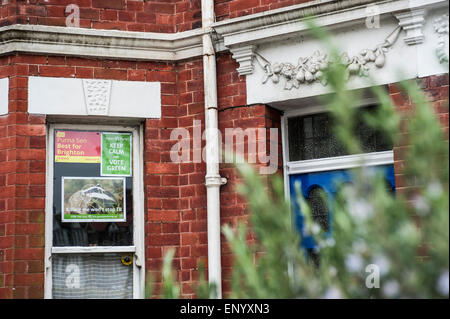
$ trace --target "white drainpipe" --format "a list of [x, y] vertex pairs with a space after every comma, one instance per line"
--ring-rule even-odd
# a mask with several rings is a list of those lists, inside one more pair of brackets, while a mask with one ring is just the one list
[[217, 289], [217, 298], [222, 298], [221, 277], [221, 251], [220, 234], [221, 230], [220, 221], [220, 186], [226, 183], [226, 179], [219, 176], [219, 157], [220, 151], [219, 147], [218, 124], [217, 97], [216, 58], [213, 43], [211, 37], [211, 26], [214, 21], [214, 0], [202, 0], [202, 26], [205, 33], [203, 36], [203, 57], [204, 79], [205, 109], [206, 147], [206, 170], [205, 183], [207, 190], [207, 224], [208, 246], [208, 276], [210, 284], [215, 284]]

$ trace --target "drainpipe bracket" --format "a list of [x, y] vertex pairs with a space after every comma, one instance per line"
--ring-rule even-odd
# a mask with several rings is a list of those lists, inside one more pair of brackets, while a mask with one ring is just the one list
[[206, 187], [210, 187], [219, 186], [225, 185], [227, 182], [227, 178], [221, 177], [220, 175], [212, 176], [207, 176], [209, 175], [205, 176], [205, 183]]

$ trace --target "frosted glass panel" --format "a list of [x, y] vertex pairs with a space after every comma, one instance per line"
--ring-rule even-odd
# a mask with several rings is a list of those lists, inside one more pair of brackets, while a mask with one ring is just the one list
[[[333, 125], [331, 117], [325, 113], [304, 116], [292, 117], [288, 119], [289, 161], [295, 161], [315, 159], [348, 155], [345, 149], [333, 132]], [[387, 140], [378, 132], [364, 123], [361, 116], [362, 112], [373, 112], [377, 106], [371, 106], [369, 107], [361, 108], [356, 116], [357, 120], [355, 124], [355, 135], [360, 142], [363, 152], [367, 153], [385, 151], [393, 149], [392, 142]]]
[[323, 197], [325, 194], [321, 187], [316, 186], [311, 189], [309, 193], [309, 196], [306, 200], [310, 207], [313, 221], [320, 225], [323, 231], [328, 231], [329, 229], [328, 215], [329, 215], [327, 204]]
[[110, 254], [54, 254], [52, 258], [53, 298], [58, 299], [131, 299], [133, 296], [133, 264], [125, 265], [122, 261], [123, 254], [112, 253]]

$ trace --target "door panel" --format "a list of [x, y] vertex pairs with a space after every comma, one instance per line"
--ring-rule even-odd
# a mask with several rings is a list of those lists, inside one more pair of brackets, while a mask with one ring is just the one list
[[[291, 201], [294, 213], [294, 222], [296, 227], [302, 235], [301, 247], [308, 249], [314, 249], [316, 245], [312, 237], [304, 234], [304, 219], [299, 206], [296, 200], [296, 193], [295, 186], [298, 181], [301, 184], [300, 191], [307, 202], [309, 202], [312, 212], [316, 215], [317, 221], [330, 236], [333, 228], [331, 227], [333, 215], [328, 204], [324, 203], [319, 192], [323, 192], [330, 202], [334, 200], [338, 191], [343, 184], [352, 182], [352, 174], [350, 170], [332, 170], [334, 171], [316, 172], [292, 175], [289, 180]], [[387, 183], [392, 190], [395, 191], [395, 178], [393, 165], [384, 165], [380, 166], [374, 166], [373, 169], [379, 170], [383, 171]]]

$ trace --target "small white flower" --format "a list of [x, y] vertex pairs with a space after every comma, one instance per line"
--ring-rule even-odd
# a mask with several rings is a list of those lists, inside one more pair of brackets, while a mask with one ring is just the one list
[[438, 280], [437, 285], [437, 289], [440, 294], [444, 296], [448, 296], [449, 294], [449, 271], [447, 268], [447, 270], [442, 272]]
[[358, 221], [364, 221], [371, 217], [374, 213], [374, 207], [367, 201], [363, 199], [356, 199], [358, 200], [350, 201], [348, 207], [350, 215]]
[[403, 240], [408, 241], [415, 241], [417, 240], [419, 235], [420, 235], [419, 231], [416, 226], [413, 223], [409, 222], [407, 223], [403, 223], [403, 225], [399, 227], [398, 231], [397, 232]]
[[323, 297], [325, 299], [342, 299], [342, 295], [340, 291], [337, 287], [332, 287], [328, 289]]
[[366, 179], [370, 180], [376, 177], [376, 170], [373, 169], [373, 167], [369, 167], [365, 166], [361, 168], [362, 176], [368, 178]]
[[337, 269], [335, 267], [331, 266], [330, 265], [329, 272], [331, 277], [335, 277], [337, 274]]
[[424, 216], [428, 214], [430, 210], [430, 206], [427, 201], [423, 196], [418, 196], [414, 199], [413, 204], [414, 206], [420, 216]]
[[360, 272], [363, 268], [363, 260], [359, 255], [355, 254], [348, 254], [345, 260], [345, 264], [347, 268], [348, 271], [353, 272]]
[[427, 185], [427, 189], [426, 190], [430, 197], [435, 198], [441, 196], [442, 192], [443, 192], [441, 184], [437, 181], [434, 181]]
[[361, 254], [366, 252], [367, 250], [367, 245], [365, 241], [360, 239], [356, 241], [355, 241], [352, 246], [352, 250], [356, 253]]
[[383, 276], [387, 274], [389, 272], [390, 268], [390, 263], [386, 256], [382, 255], [379, 255], [374, 258], [373, 264], [377, 265], [379, 267], [380, 273]]
[[320, 233], [321, 229], [321, 227], [316, 223], [314, 223], [311, 228], [311, 231], [313, 235], [316, 235]]
[[331, 247], [335, 246], [335, 242], [334, 238], [330, 237], [331, 238], [327, 238], [325, 242], [326, 244], [326, 246]]
[[394, 280], [390, 280], [382, 285], [382, 291], [384, 295], [385, 296], [389, 298], [396, 296], [399, 292], [399, 286], [398, 282]]
[[356, 191], [353, 185], [348, 184], [344, 185], [344, 186], [341, 191], [344, 198], [350, 199], [354, 199], [356, 196]]
[[318, 239], [318, 245], [320, 249], [324, 248], [331, 247], [335, 246], [335, 242], [334, 238], [330, 237], [328, 237], [324, 239]]

